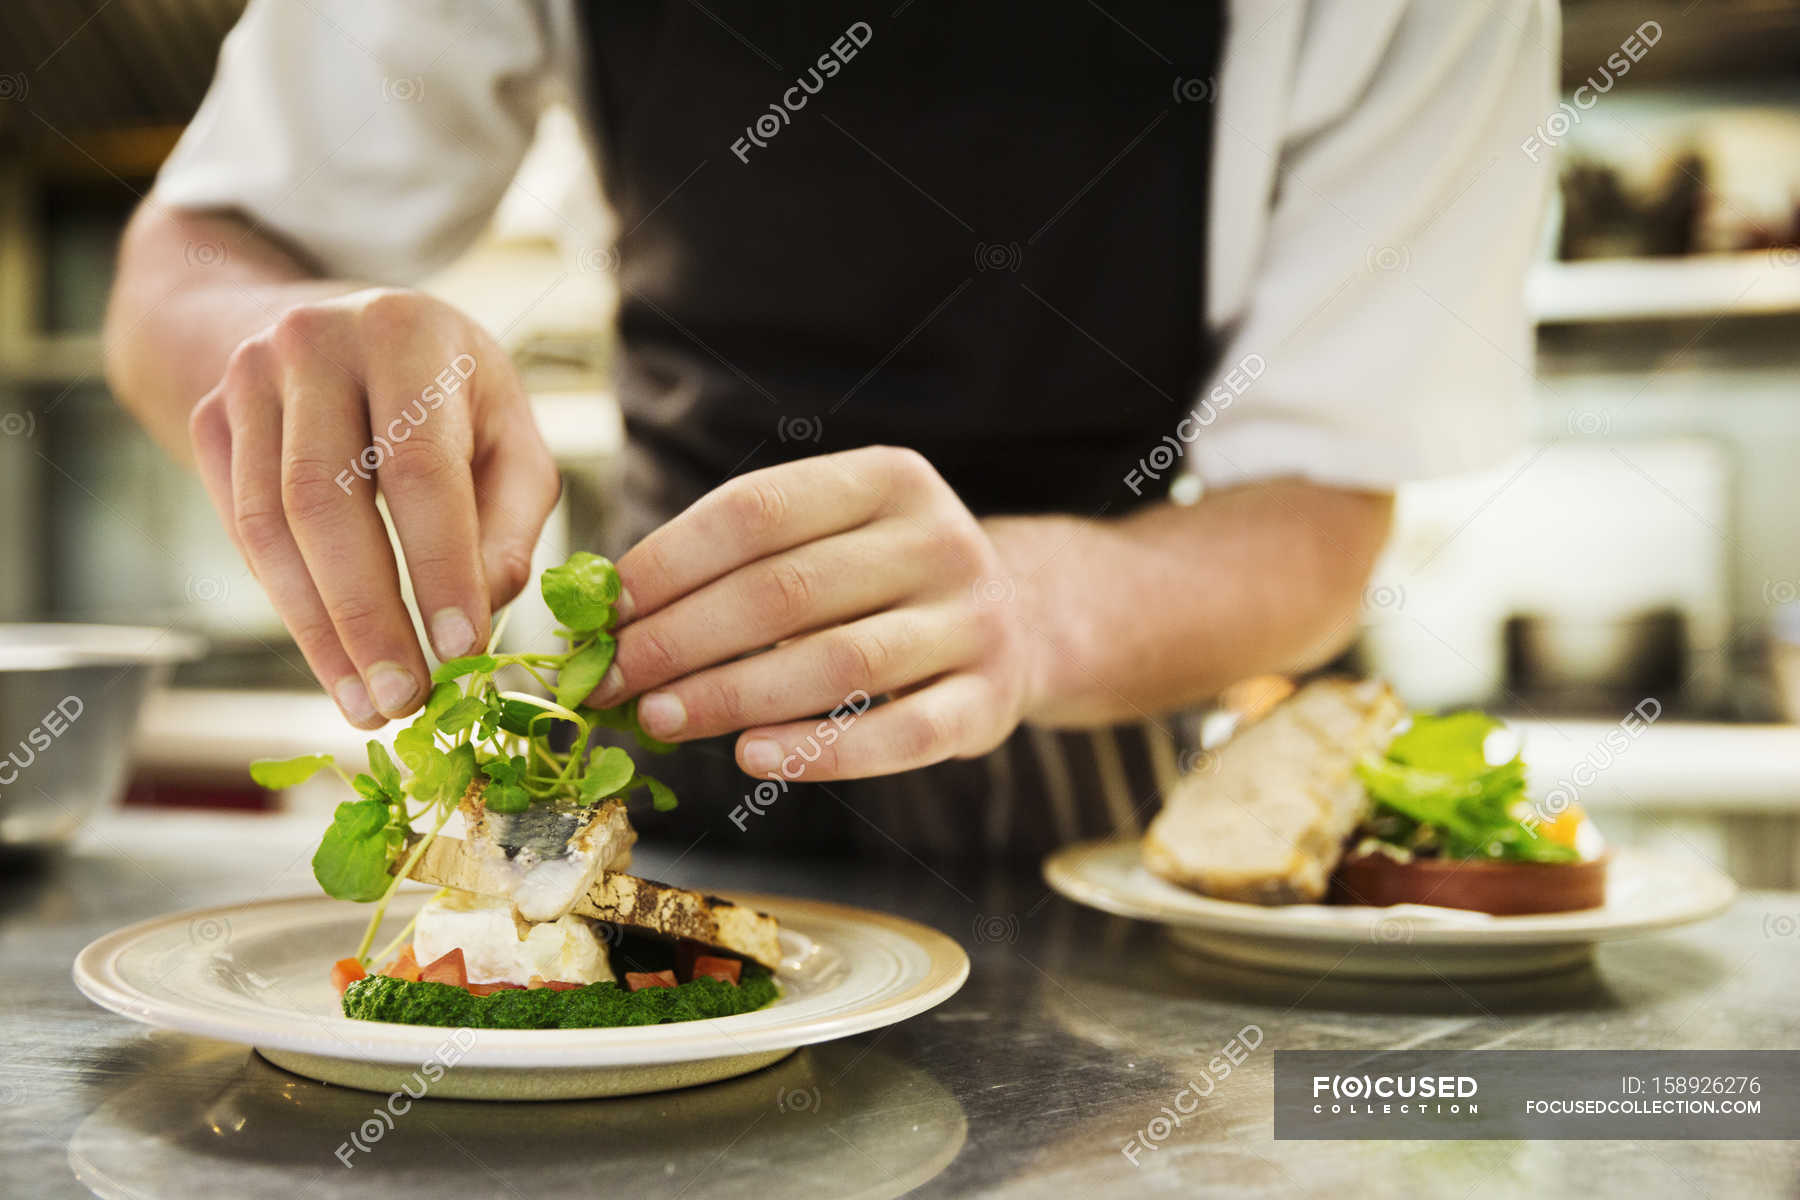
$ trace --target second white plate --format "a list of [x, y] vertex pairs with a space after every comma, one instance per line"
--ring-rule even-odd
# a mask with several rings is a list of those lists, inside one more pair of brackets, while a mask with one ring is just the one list
[[[250, 1045], [279, 1066], [329, 1083], [384, 1092], [422, 1088], [449, 1098], [550, 1100], [627, 1094], [711, 1082], [771, 1064], [796, 1048], [890, 1025], [929, 1009], [953, 995], [968, 976], [969, 962], [960, 945], [934, 930], [900, 918], [828, 903], [773, 896], [735, 895], [731, 899], [774, 915], [782, 924], [781, 998], [763, 1010], [724, 1018], [655, 1026], [582, 1030], [456, 1030], [353, 1020], [342, 1017], [328, 968], [360, 936], [367, 910], [319, 896], [176, 913], [123, 928], [88, 945], [74, 963], [74, 982], [93, 1001], [146, 1024]], [[430, 893], [422, 888], [396, 896], [388, 920], [403, 924]]]
[[1635, 936], [1709, 918], [1728, 908], [1737, 891], [1730, 879], [1700, 864], [1627, 849], [1615, 851], [1609, 869], [1607, 902], [1602, 908], [1567, 913], [1501, 917], [1433, 906], [1405, 905], [1382, 908], [1336, 905], [1261, 906], [1209, 898], [1173, 885], [1144, 869], [1136, 840], [1082, 842], [1051, 855], [1044, 863], [1045, 880], [1062, 895], [1103, 911], [1165, 924], [1188, 946], [1219, 957], [1275, 969], [1386, 978], [1497, 977], [1563, 969], [1588, 961], [1597, 942]]

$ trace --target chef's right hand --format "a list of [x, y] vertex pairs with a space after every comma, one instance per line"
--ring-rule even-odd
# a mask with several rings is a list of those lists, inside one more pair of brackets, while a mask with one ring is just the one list
[[396, 561], [375, 502], [377, 487], [385, 497], [432, 647], [444, 659], [479, 650], [488, 639], [491, 611], [515, 596], [528, 580], [532, 549], [561, 488], [556, 467], [536, 427], [517, 376], [501, 346], [466, 315], [431, 297], [407, 290], [369, 289], [295, 306], [237, 347], [217, 385], [195, 406], [188, 426], [201, 477], [226, 526], [319, 680], [353, 724], [369, 729], [415, 710], [430, 689], [426, 663], [403, 599]]

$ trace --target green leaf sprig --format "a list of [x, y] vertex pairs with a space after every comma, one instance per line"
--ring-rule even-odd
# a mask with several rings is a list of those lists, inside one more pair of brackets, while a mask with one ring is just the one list
[[1485, 750], [1488, 737], [1503, 726], [1498, 720], [1480, 712], [1467, 711], [1438, 716], [1414, 714], [1410, 727], [1394, 738], [1383, 756], [1366, 755], [1356, 769], [1376, 808], [1369, 827], [1384, 841], [1412, 848], [1434, 844], [1454, 859], [1485, 858], [1519, 861], [1566, 862], [1579, 858], [1575, 850], [1540, 835], [1518, 815], [1526, 796], [1525, 766], [1519, 754], [1500, 764], [1489, 763]]
[[[602, 709], [584, 703], [609, 670], [617, 647], [612, 633], [621, 586], [615, 565], [600, 555], [580, 550], [540, 576], [540, 590], [568, 646], [563, 653], [481, 653], [448, 660], [432, 673], [432, 688], [420, 713], [394, 737], [394, 757], [377, 740], [367, 742], [368, 771], [350, 777], [327, 754], [253, 762], [249, 771], [258, 784], [275, 790], [295, 786], [329, 766], [358, 796], [339, 805], [313, 859], [314, 876], [326, 893], [338, 899], [378, 903], [356, 956], [364, 965], [391, 897], [474, 783], [482, 784], [485, 807], [499, 813], [520, 813], [537, 804], [581, 808], [643, 790], [657, 812], [675, 808], [676, 798], [664, 783], [639, 771], [630, 753], [618, 747], [590, 748], [591, 734], [601, 728], [632, 733], [641, 748], [658, 754], [673, 748], [646, 734], [637, 720], [635, 701]], [[555, 698], [499, 690], [494, 676], [510, 667], [522, 669]], [[413, 827], [424, 822], [429, 830], [398, 863]], [[572, 726], [573, 738], [555, 737], [563, 724]]]

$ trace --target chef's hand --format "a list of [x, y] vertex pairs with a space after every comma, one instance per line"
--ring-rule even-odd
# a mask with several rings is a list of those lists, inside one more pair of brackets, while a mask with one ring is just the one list
[[[741, 731], [735, 753], [741, 769], [760, 778], [779, 772], [813, 781], [874, 776], [987, 752], [1009, 736], [1030, 704], [1036, 674], [1030, 637], [990, 537], [925, 458], [911, 450], [875, 447], [802, 460], [744, 475], [716, 489], [638, 544], [617, 564], [628, 596], [614, 665], [592, 702], [608, 705], [635, 694], [643, 727], [673, 742]], [[883, 694], [897, 697], [856, 717], [833, 739], [817, 736], [821, 714], [840, 709], [846, 716]]]
[[214, 505], [317, 677], [352, 722], [367, 729], [416, 709], [430, 686], [425, 661], [402, 597], [395, 557], [375, 503], [377, 481], [388, 506], [430, 639], [440, 658], [464, 654], [486, 643], [492, 608], [511, 599], [528, 580], [531, 550], [561, 487], [553, 461], [538, 434], [517, 376], [501, 347], [469, 318], [432, 297], [405, 290], [369, 289], [298, 305], [237, 346], [220, 381], [193, 409], [188, 428], [200, 473]]

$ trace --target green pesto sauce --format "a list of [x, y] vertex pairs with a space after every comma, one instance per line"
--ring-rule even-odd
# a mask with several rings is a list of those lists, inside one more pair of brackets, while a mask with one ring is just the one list
[[739, 985], [703, 976], [672, 988], [647, 988], [634, 993], [611, 981], [565, 990], [539, 988], [503, 990], [479, 997], [452, 985], [371, 975], [351, 984], [342, 997], [342, 1010], [350, 1018], [406, 1024], [484, 1029], [562, 1029], [652, 1025], [722, 1017], [759, 1009], [773, 1001], [780, 991], [767, 968], [745, 962]]

